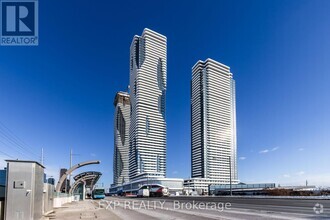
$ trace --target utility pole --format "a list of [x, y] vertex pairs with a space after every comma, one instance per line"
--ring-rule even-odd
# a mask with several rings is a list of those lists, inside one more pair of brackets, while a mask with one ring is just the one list
[[[73, 154], [73, 151], [71, 147], [70, 150], [70, 165], [69, 170], [72, 166], [72, 161], [73, 161], [72, 157], [74, 156], [78, 156], [80, 154]], [[71, 172], [69, 175], [69, 183], [71, 186]]]

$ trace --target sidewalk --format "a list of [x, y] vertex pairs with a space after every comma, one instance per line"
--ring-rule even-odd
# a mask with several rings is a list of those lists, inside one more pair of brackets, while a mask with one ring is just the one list
[[54, 209], [55, 212], [50, 214], [47, 216], [49, 220], [55, 219], [62, 220], [78, 220], [82, 219], [91, 220], [91, 219], [104, 220], [108, 219], [119, 220], [120, 218], [111, 212], [107, 210], [103, 209], [98, 209], [98, 207], [97, 202], [96, 202], [92, 200], [87, 200], [83, 201], [75, 202], [64, 204], [64, 206], [63, 207]]

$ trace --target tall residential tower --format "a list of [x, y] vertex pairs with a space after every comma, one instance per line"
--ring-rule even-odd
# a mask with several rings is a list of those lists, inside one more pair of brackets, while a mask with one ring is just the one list
[[129, 166], [129, 176], [131, 180], [147, 177], [165, 177], [166, 173], [166, 132], [165, 109], [165, 100], [167, 77], [167, 41], [166, 37], [149, 29], [144, 29], [142, 36], [134, 36], [130, 49], [130, 88], [131, 110], [130, 139]]
[[204, 178], [211, 181], [208, 183], [229, 183], [231, 177], [233, 183], [237, 183], [237, 174], [236, 141], [236, 117], [235, 94], [235, 82], [229, 67], [211, 59], [204, 61], [199, 61], [192, 67], [191, 96], [191, 156], [192, 160], [191, 169], [191, 178]]
[[114, 127], [114, 153], [113, 168], [113, 172], [114, 178], [113, 176], [114, 185], [118, 185], [129, 182], [129, 138], [130, 116], [130, 98], [128, 93], [124, 92], [118, 92], [115, 97], [114, 104], [115, 108]]

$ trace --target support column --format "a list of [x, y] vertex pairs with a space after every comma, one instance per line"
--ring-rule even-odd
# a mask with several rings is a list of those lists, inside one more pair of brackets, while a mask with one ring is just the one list
[[85, 201], [86, 195], [86, 183], [87, 182], [83, 181], [82, 194], [82, 200]]

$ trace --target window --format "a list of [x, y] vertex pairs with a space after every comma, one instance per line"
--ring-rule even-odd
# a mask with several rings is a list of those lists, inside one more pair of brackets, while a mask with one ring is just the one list
[[156, 160], [157, 172], [160, 172], [160, 157], [158, 154], [156, 157]]
[[150, 123], [148, 115], [146, 118], [146, 135], [148, 135], [150, 131]]
[[131, 57], [130, 64], [130, 69], [133, 70], [133, 57]]
[[134, 88], [133, 89], [135, 97], [136, 95], [136, 91], [137, 93], [136, 89], [137, 85], [136, 84], [136, 79], [134, 82]]

